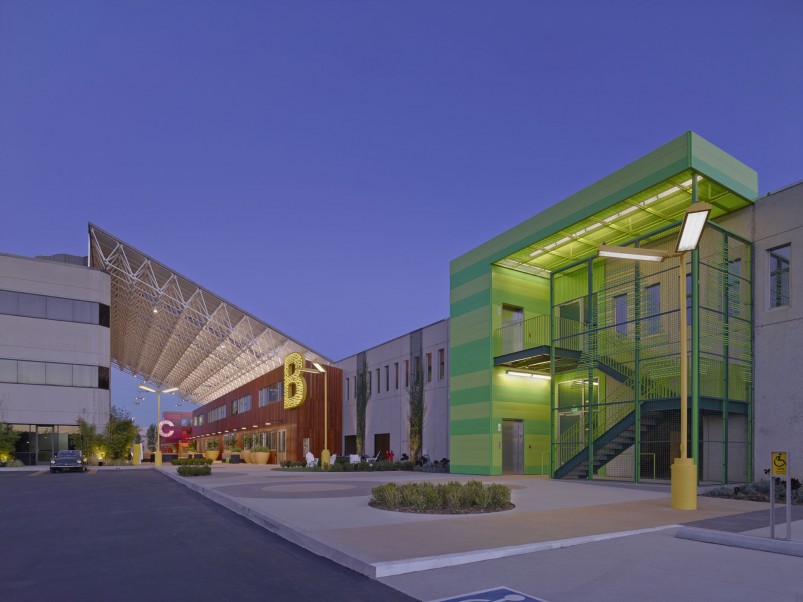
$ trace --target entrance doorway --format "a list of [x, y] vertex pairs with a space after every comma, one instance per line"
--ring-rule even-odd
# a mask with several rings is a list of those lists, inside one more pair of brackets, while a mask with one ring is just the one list
[[373, 454], [375, 455], [381, 452], [382, 456], [380, 459], [384, 459], [384, 455], [390, 448], [390, 433], [383, 433], [379, 434], [374, 434], [374, 449]]
[[520, 307], [504, 304], [501, 311], [502, 325], [501, 333], [502, 335], [502, 354], [517, 352], [523, 350], [523, 332], [524, 310]]
[[54, 455], [54, 426], [45, 426], [37, 425], [37, 462], [41, 462], [48, 463]]
[[523, 430], [523, 420], [502, 420], [502, 464], [503, 474], [523, 474], [524, 457]]

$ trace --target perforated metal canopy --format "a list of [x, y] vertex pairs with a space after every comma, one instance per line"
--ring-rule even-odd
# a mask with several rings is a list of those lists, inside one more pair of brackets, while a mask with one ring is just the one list
[[328, 364], [332, 361], [211, 292], [109, 233], [89, 223], [90, 266], [105, 270], [111, 277], [111, 360], [118, 369], [161, 387], [178, 387], [180, 396], [195, 403], [205, 404], [283, 364], [286, 355], [297, 350], [309, 360]]

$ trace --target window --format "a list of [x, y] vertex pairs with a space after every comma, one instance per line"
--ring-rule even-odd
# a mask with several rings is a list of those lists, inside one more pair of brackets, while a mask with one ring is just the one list
[[394, 366], [395, 372], [395, 389], [398, 390], [399, 386], [399, 363], [395, 362]]
[[372, 374], [371, 370], [366, 370], [366, 379], [367, 377], [366, 389], [369, 397], [372, 390]]
[[23, 293], [19, 293], [19, 303], [18, 310], [20, 316], [39, 318], [46, 318], [46, 297], [39, 295]]
[[739, 316], [741, 308], [741, 280], [740, 276], [741, 268], [741, 259], [736, 259], [728, 263], [727, 285], [726, 289], [728, 313], [729, 316]]
[[53, 297], [48, 297], [46, 300], [46, 315], [47, 319], [56, 320], [69, 321], [73, 321], [73, 301], [71, 300]]
[[355, 395], [355, 401], [357, 397], [357, 378], [356, 374], [353, 378], [353, 388]]
[[614, 297], [614, 313], [615, 311], [614, 320], [616, 333], [623, 334], [627, 334], [628, 327], [627, 296], [625, 293]]
[[645, 288], [646, 298], [646, 312], [647, 316], [646, 325], [646, 334], [654, 334], [659, 333], [661, 329], [660, 315], [660, 283], [652, 285]]
[[389, 374], [389, 365], [385, 365], [385, 373], [386, 391], [389, 391], [389, 385], [390, 381]]
[[432, 380], [432, 353], [426, 353], [427, 371], [427, 382], [431, 382]]
[[48, 385], [61, 386], [72, 386], [73, 382], [73, 370], [72, 365], [68, 364], [52, 363], [45, 363], [46, 383]]
[[770, 308], [785, 306], [790, 304], [789, 291], [790, 246], [790, 243], [770, 250], [769, 249], [770, 267]]
[[348, 378], [345, 379], [346, 383], [346, 399], [349, 400], [350, 398], [350, 379]]
[[438, 376], [439, 381], [445, 379], [445, 349], [441, 348], [438, 352], [439, 361]]
[[0, 382], [9, 383], [17, 383], [17, 360], [0, 359]]
[[380, 393], [381, 391], [380, 373], [380, 369], [378, 367], [376, 370], [376, 375], [377, 393]]
[[404, 360], [405, 383], [405, 388], [409, 387], [409, 374], [410, 376], [409, 367], [409, 360]]
[[9, 291], [0, 290], [0, 314], [13, 315], [18, 315], [18, 293]]
[[90, 324], [97, 324], [99, 319], [99, 309], [97, 303], [82, 301], [74, 301], [74, 321]]

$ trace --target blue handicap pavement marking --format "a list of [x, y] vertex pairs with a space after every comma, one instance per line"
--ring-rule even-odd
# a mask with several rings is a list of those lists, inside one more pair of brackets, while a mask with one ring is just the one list
[[504, 587], [499, 587], [492, 589], [469, 593], [459, 595], [432, 601], [433, 602], [546, 602], [545, 600], [538, 598]]

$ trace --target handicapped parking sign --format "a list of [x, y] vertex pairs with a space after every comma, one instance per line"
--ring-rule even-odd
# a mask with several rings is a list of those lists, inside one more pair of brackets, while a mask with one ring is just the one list
[[787, 473], [787, 452], [772, 452], [772, 464], [771, 462], [773, 476], [785, 476]]
[[496, 588], [454, 596], [437, 600], [430, 602], [547, 602], [543, 600], [505, 587]]

